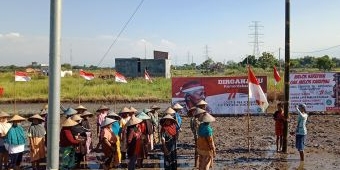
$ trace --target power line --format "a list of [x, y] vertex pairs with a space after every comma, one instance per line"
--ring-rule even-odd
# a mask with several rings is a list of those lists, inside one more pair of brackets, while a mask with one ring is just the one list
[[141, 1], [137, 7], [134, 11], [133, 13], [128, 20], [124, 25], [123, 27], [118, 34], [112, 43], [109, 47], [108, 49], [103, 56], [97, 65], [97, 67], [101, 64], [104, 59], [110, 51], [113, 46], [118, 40], [118, 39], [126, 28], [129, 23], [133, 18], [134, 16], [137, 12], [141, 6], [143, 4], [144, 0], [141, 0]]
[[290, 52], [293, 53], [315, 53], [329, 50], [335, 48], [340, 47], [340, 45], [337, 45], [323, 49], [313, 51], [305, 52]]

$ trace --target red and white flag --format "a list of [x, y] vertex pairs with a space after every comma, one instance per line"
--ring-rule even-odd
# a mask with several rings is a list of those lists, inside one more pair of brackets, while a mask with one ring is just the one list
[[281, 78], [275, 66], [273, 68], [274, 77], [275, 81], [275, 86], [281, 79]]
[[150, 76], [147, 71], [148, 70], [145, 70], [144, 75], [145, 80], [152, 82], [152, 80]]
[[31, 80], [31, 79], [26, 72], [19, 71], [15, 71], [15, 81], [26, 81], [24, 82], [29, 81]]
[[115, 81], [118, 82], [123, 83], [127, 83], [125, 76], [124, 76], [121, 74], [117, 72], [115, 74]]
[[89, 72], [86, 72], [82, 70], [80, 70], [79, 73], [80, 76], [87, 80], [91, 80], [94, 79], [94, 74]]
[[258, 81], [250, 67], [249, 65], [248, 68], [248, 80], [249, 94], [249, 98], [255, 98], [257, 104], [259, 105], [263, 112], [264, 111], [265, 111], [269, 105], [266, 97]]

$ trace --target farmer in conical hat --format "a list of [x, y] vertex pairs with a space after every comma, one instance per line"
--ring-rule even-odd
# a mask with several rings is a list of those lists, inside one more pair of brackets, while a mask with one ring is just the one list
[[81, 124], [82, 119], [84, 119], [78, 114], [76, 114], [71, 117], [71, 119], [76, 122], [77, 122], [77, 125], [71, 127], [71, 131], [73, 136], [76, 138], [81, 139], [81, 141], [77, 147], [76, 146], [76, 151], [75, 155], [76, 159], [76, 168], [80, 168], [80, 163], [85, 159], [86, 151], [86, 140], [87, 136], [86, 132], [89, 131], [85, 129]]
[[28, 137], [30, 145], [29, 144], [30, 150], [30, 156], [33, 169], [38, 169], [39, 167], [40, 161], [41, 161], [46, 157], [45, 154], [45, 137], [46, 131], [42, 123], [43, 122], [45, 121], [43, 117], [42, 117], [38, 114], [36, 114], [27, 119], [31, 122], [32, 122], [28, 130]]
[[122, 157], [121, 152], [121, 141], [120, 143], [121, 136], [120, 138], [122, 129], [121, 127], [120, 120], [122, 119], [119, 115], [112, 111], [113, 112], [111, 112], [107, 115], [107, 119], [108, 118], [115, 120], [117, 120], [112, 123], [111, 128], [112, 132], [113, 132], [117, 139], [116, 145], [117, 149], [116, 148], [117, 152], [117, 157], [116, 159], [120, 165]]
[[65, 118], [69, 118], [78, 113], [77, 112], [75, 109], [74, 109], [70, 107], [68, 108], [67, 109], [63, 111], [63, 114], [67, 117]]
[[8, 123], [8, 118], [11, 117], [8, 113], [1, 111], [0, 112], [0, 169], [2, 169], [2, 165], [4, 165], [4, 167], [7, 167], [8, 165], [8, 152], [5, 147], [4, 143], [4, 139], [12, 125], [11, 123]]
[[117, 147], [116, 142], [118, 141], [115, 134], [113, 133], [112, 128], [112, 123], [117, 122], [118, 121], [110, 118], [105, 118], [105, 119], [101, 126], [102, 128], [101, 134], [102, 150], [105, 156], [104, 169], [109, 169], [113, 167], [117, 167], [119, 165], [117, 153]]
[[[142, 147], [143, 149], [142, 142], [142, 134], [140, 125], [139, 125], [143, 120], [136, 117], [134, 116], [136, 115], [132, 115], [130, 119], [127, 123], [127, 154], [129, 159], [128, 168], [130, 170], [131, 168], [131, 170], [136, 168], [136, 162], [138, 158], [142, 158]], [[137, 168], [141, 168], [143, 166], [139, 164], [138, 163]]]
[[83, 160], [84, 158], [84, 162], [88, 162], [87, 161], [86, 155], [90, 153], [93, 148], [92, 143], [92, 137], [91, 126], [89, 120], [89, 118], [93, 116], [93, 113], [92, 113], [88, 111], [85, 111], [80, 115], [82, 119], [81, 124], [81, 126], [86, 130], [85, 134], [86, 132], [86, 143], [85, 141], [86, 150], [85, 154]]
[[[96, 131], [97, 133], [97, 137], [99, 138], [101, 130], [101, 125], [102, 123], [105, 119], [110, 109], [110, 108], [104, 105], [102, 105], [96, 110], [97, 114], [97, 127]], [[100, 147], [102, 142], [100, 141], [96, 144], [95, 150], [98, 151]]]
[[[127, 123], [130, 119], [131, 118], [130, 115], [134, 115], [135, 110], [134, 108], [130, 106], [131, 109], [124, 107], [120, 110], [119, 115], [120, 115], [122, 119], [120, 120], [121, 128], [122, 128], [121, 131], [121, 150], [122, 160], [126, 159], [127, 145], [127, 127], [126, 125]], [[133, 110], [133, 111], [131, 110], [132, 108]]]
[[24, 149], [26, 142], [26, 138], [24, 130], [20, 124], [20, 122], [27, 120], [19, 115], [15, 115], [7, 122], [12, 123], [12, 127], [9, 130], [6, 136], [5, 143], [5, 147], [7, 144], [7, 148], [9, 155], [10, 161], [9, 165], [9, 169], [19, 169], [22, 160]]
[[72, 127], [78, 124], [78, 123], [70, 118], [67, 118], [62, 124], [62, 126], [60, 134], [60, 151], [62, 155], [61, 165], [61, 169], [71, 169], [75, 167], [75, 149], [79, 144], [81, 141], [81, 139], [73, 136], [71, 131], [71, 127]]
[[183, 108], [179, 103], [177, 103], [173, 105], [172, 108], [175, 112], [173, 116], [176, 121], [177, 121], [178, 125], [177, 130], [180, 130], [182, 122], [182, 119], [180, 115], [181, 111]]
[[85, 111], [87, 111], [87, 108], [82, 105], [80, 105], [75, 108], [75, 109], [77, 112], [77, 114], [81, 114]]
[[161, 120], [160, 118], [161, 131], [160, 135], [162, 144], [161, 148], [164, 154], [164, 168], [170, 170], [177, 169], [177, 156], [176, 149], [177, 151], [176, 145], [177, 141], [177, 134], [178, 132], [176, 128], [177, 126], [177, 122], [170, 114], [166, 114]]
[[151, 119], [148, 115], [143, 112], [139, 112], [136, 117], [142, 119], [143, 121], [139, 124], [141, 128], [142, 135], [143, 151], [142, 155], [143, 155], [142, 159], [138, 160], [137, 159], [137, 164], [142, 164], [144, 158], [145, 160], [146, 159], [148, 155], [148, 152], [153, 149], [153, 143], [151, 136], [153, 133], [153, 126], [151, 120]]
[[160, 108], [160, 107], [156, 105], [153, 105], [149, 108], [151, 109], [149, 113], [153, 115], [152, 120], [153, 118], [154, 130], [154, 135], [153, 133], [154, 143], [156, 144], [160, 143], [159, 132], [159, 115], [158, 111]]
[[[197, 152], [197, 135], [198, 137], [197, 133], [200, 122], [198, 120], [198, 116], [195, 116], [197, 112], [196, 110], [200, 108], [192, 107], [188, 110], [187, 115], [190, 116], [190, 128], [193, 134], [195, 145], [195, 167], [198, 168], [198, 162], [199, 156]], [[201, 108], [200, 110], [202, 110]]]
[[198, 132], [197, 147], [197, 151], [199, 155], [199, 169], [208, 169], [212, 167], [213, 161], [213, 159], [216, 155], [216, 150], [213, 138], [213, 130], [210, 124], [210, 123], [215, 121], [215, 118], [208, 113], [206, 113], [198, 119], [202, 122], [199, 126]]

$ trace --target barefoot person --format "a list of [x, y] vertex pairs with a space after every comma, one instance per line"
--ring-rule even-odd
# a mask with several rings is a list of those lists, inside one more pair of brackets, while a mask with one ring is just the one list
[[4, 169], [7, 169], [8, 163], [8, 152], [5, 147], [4, 142], [6, 136], [9, 129], [11, 128], [12, 124], [10, 123], [8, 123], [8, 118], [11, 116], [8, 113], [4, 112], [1, 111], [0, 114], [0, 170], [3, 170], [2, 165], [4, 165]]
[[160, 135], [162, 144], [161, 148], [164, 154], [164, 166], [165, 170], [176, 170], [177, 168], [177, 164], [176, 143], [177, 137], [176, 137], [178, 132], [177, 129], [177, 122], [170, 114], [166, 114], [160, 121], [161, 129], [161, 133]]
[[13, 169], [17, 170], [21, 168], [20, 167], [22, 161], [26, 140], [26, 138], [25, 133], [23, 128], [20, 124], [20, 122], [27, 120], [26, 119], [18, 115], [14, 115], [8, 122], [12, 123], [12, 127], [9, 130], [6, 137], [5, 141], [5, 145], [7, 145], [7, 148], [9, 155], [10, 160], [9, 165], [9, 169]]
[[42, 124], [43, 121], [44, 123], [44, 118], [39, 115], [40, 114], [35, 114], [28, 119], [31, 123], [32, 121], [31, 125], [28, 130], [28, 136], [30, 147], [30, 154], [32, 165], [33, 170], [35, 170], [39, 169], [40, 164], [46, 156], [45, 155], [46, 150], [45, 149], [45, 136], [46, 132], [44, 127]]
[[282, 103], [278, 103], [277, 105], [277, 109], [279, 109], [274, 113], [273, 118], [275, 122], [275, 126], [276, 142], [276, 151], [278, 152], [282, 150], [283, 142], [283, 136], [284, 120], [285, 120], [284, 115], [283, 107]]
[[197, 151], [199, 155], [199, 169], [202, 170], [209, 170], [213, 163], [213, 159], [216, 155], [215, 144], [214, 145], [213, 134], [213, 130], [210, 124], [210, 123], [215, 121], [215, 118], [208, 113], [206, 113], [198, 119], [202, 122], [199, 126], [198, 132], [197, 147]]
[[308, 115], [306, 111], [306, 105], [304, 104], [300, 104], [296, 106], [297, 114], [298, 112], [298, 117], [296, 131], [296, 147], [299, 152], [300, 156], [300, 161], [304, 161], [304, 153], [305, 139], [307, 134], [307, 130], [306, 126]]

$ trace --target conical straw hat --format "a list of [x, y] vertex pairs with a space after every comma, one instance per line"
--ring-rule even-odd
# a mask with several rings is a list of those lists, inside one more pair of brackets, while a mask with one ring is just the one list
[[143, 110], [144, 113], [147, 113], [153, 110], [146, 108], [144, 109]]
[[87, 116], [92, 116], [94, 114], [88, 111], [84, 111], [80, 116], [82, 117]]
[[66, 119], [62, 124], [62, 127], [71, 127], [77, 125], [78, 123], [70, 118]]
[[177, 104], [173, 105], [173, 109], [183, 109], [183, 108], [179, 103], [175, 103]]
[[160, 107], [156, 105], [152, 105], [150, 108], [154, 110], [160, 109]]
[[36, 114], [32, 116], [28, 118], [29, 119], [27, 120], [32, 122], [34, 120], [32, 119], [37, 119], [43, 121], [45, 121], [44, 118], [43, 118], [38, 114]]
[[116, 121], [118, 121], [110, 118], [105, 118], [104, 122], [101, 124], [101, 127], [104, 127], [109, 125], [115, 122]]
[[129, 108], [130, 112], [137, 113], [138, 110], [131, 106]]
[[110, 112], [107, 116], [107, 117], [112, 118], [116, 120], [120, 120], [121, 118], [119, 115], [112, 111], [113, 112]]
[[209, 103], [205, 102], [207, 101], [201, 100], [195, 105], [199, 106], [203, 105], [207, 105]]
[[101, 105], [97, 110], [96, 112], [100, 112], [102, 110], [110, 110], [109, 107], [105, 106], [106, 105]]
[[82, 105], [80, 105], [74, 110], [87, 110], [87, 108]]
[[206, 110], [200, 108], [196, 108], [196, 112], [194, 114], [195, 116], [198, 115], [202, 114], [207, 113]]
[[26, 119], [25, 118], [18, 115], [14, 115], [9, 121], [8, 119], [8, 122], [19, 121], [25, 121]]
[[83, 119], [84, 118], [81, 118], [79, 114], [76, 114], [72, 116], [71, 119], [75, 121], [79, 121]]
[[206, 113], [198, 119], [200, 120], [198, 121], [205, 122], [213, 122], [217, 120], [211, 115], [212, 114]]
[[145, 120], [151, 119], [152, 118], [143, 112], [141, 112], [137, 115], [135, 116], [140, 119]]
[[76, 110], [70, 107], [71, 108], [69, 108], [64, 111], [64, 115], [69, 116], [76, 114], [78, 112]]
[[142, 122], [143, 120], [138, 118], [133, 115], [132, 117], [131, 115], [131, 117], [127, 123], [126, 126], [130, 126], [135, 125]]
[[129, 108], [125, 107], [123, 108], [119, 111], [119, 114], [126, 113], [130, 113], [131, 111]]
[[45, 104], [42, 109], [43, 110], [47, 110], [48, 108], [48, 104]]
[[41, 116], [45, 116], [48, 112], [48, 110], [41, 110], [40, 114]]
[[168, 119], [173, 121], [178, 125], [177, 121], [174, 119], [172, 115], [168, 114], [165, 115], [165, 116], [160, 119], [160, 124], [162, 125], [165, 121], [166, 120]]
[[7, 118], [11, 117], [8, 113], [1, 111], [0, 114], [0, 118], [2, 118], [7, 117]]
[[170, 107], [169, 107], [163, 112], [166, 114], [171, 114], [171, 115], [175, 113], [177, 113]]

